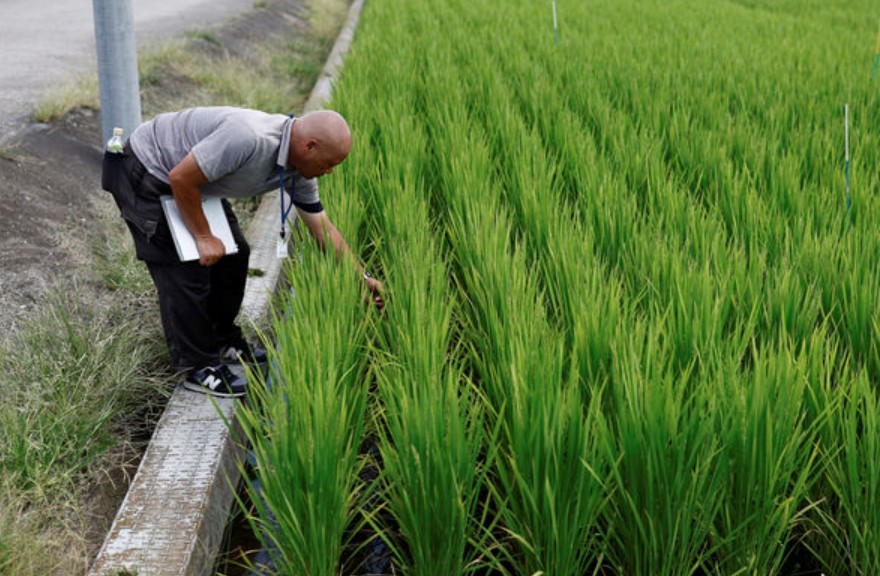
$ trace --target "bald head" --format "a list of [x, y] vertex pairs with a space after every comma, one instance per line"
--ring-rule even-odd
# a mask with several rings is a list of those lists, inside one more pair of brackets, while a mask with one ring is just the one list
[[318, 177], [329, 173], [348, 156], [352, 143], [351, 132], [345, 119], [335, 111], [327, 110], [318, 110], [306, 114], [296, 119], [293, 124], [290, 143], [289, 164], [295, 167], [306, 178]]
[[306, 114], [299, 119], [302, 137], [315, 139], [320, 145], [325, 146], [343, 155], [343, 157], [347, 156], [351, 146], [351, 134], [347, 123], [343, 117], [335, 111], [327, 110], [318, 110]]

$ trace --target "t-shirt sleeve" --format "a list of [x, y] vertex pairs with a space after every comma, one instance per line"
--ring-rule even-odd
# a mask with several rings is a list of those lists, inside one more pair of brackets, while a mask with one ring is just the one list
[[197, 143], [191, 150], [201, 170], [209, 182], [214, 182], [240, 168], [256, 150], [256, 141], [251, 130], [243, 124], [228, 122], [221, 125], [208, 136]]
[[317, 180], [298, 177], [293, 181], [293, 204], [305, 212], [312, 213], [318, 213], [323, 211], [324, 209], [319, 197]]

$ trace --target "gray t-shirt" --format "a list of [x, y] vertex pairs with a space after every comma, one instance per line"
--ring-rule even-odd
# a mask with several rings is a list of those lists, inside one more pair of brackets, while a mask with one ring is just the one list
[[285, 167], [285, 188], [293, 187], [294, 204], [310, 212], [322, 211], [316, 179], [305, 179], [287, 163], [292, 119], [287, 116], [231, 107], [203, 107], [162, 114], [139, 126], [130, 136], [130, 144], [135, 154], [150, 173], [164, 182], [169, 184], [169, 172], [191, 151], [209, 183], [201, 187], [202, 195], [209, 197], [248, 197], [278, 188], [280, 167]]

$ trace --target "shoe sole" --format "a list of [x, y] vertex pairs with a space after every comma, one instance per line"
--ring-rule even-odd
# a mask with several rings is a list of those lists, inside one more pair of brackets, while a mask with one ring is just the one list
[[238, 392], [220, 392], [211, 390], [204, 386], [198, 384], [185, 381], [183, 387], [188, 390], [215, 397], [230, 398], [238, 398], [246, 395], [246, 391]]

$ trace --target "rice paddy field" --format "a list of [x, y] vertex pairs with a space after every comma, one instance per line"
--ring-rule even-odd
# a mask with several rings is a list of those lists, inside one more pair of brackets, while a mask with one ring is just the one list
[[[368, 0], [331, 106], [347, 117], [356, 139], [349, 160], [321, 186], [328, 212], [387, 288], [385, 314], [369, 310], [353, 272], [308, 244], [287, 275], [294, 292], [280, 299], [273, 324], [274, 360], [269, 382], [252, 383], [258, 402], [240, 410], [256, 461], [252, 476], [262, 486], [252, 517], [280, 574], [533, 575], [867, 575], [880, 573], [880, 206], [877, 199], [880, 79], [873, 78], [880, 8], [864, 0], [440, 0]], [[379, 545], [391, 558], [378, 569], [369, 556]]]

